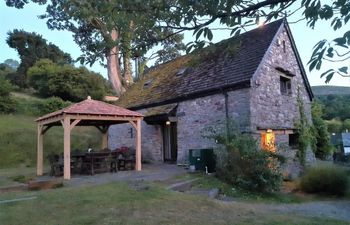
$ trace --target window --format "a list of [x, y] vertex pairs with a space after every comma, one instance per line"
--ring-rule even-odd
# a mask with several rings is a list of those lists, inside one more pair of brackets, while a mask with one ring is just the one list
[[293, 148], [298, 148], [299, 143], [298, 140], [298, 135], [293, 133], [294, 134], [289, 134], [289, 146]]
[[276, 151], [275, 140], [275, 132], [274, 134], [272, 130], [269, 130], [265, 133], [261, 133], [261, 148], [264, 150], [274, 152]]
[[287, 95], [291, 95], [292, 93], [291, 83], [291, 79], [289, 78], [288, 78], [281, 76], [280, 79], [280, 88], [281, 94]]
[[283, 52], [286, 53], [286, 43], [284, 39], [282, 42], [283, 48]]

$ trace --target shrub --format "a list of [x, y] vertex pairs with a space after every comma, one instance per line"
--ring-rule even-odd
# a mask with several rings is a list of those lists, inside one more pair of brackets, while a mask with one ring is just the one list
[[38, 107], [40, 110], [40, 115], [42, 115], [50, 113], [61, 109], [66, 107], [70, 105], [71, 103], [67, 101], [63, 101], [61, 98], [57, 97], [52, 97], [47, 99], [46, 99], [42, 102], [38, 102]]
[[15, 111], [16, 107], [16, 102], [12, 99], [10, 95], [10, 91], [12, 90], [12, 86], [11, 85], [8, 81], [3, 78], [0, 77], [0, 113], [10, 113]]
[[279, 190], [282, 183], [282, 174], [280, 171], [280, 162], [282, 161], [282, 157], [270, 152], [259, 149], [256, 140], [250, 135], [241, 133], [236, 129], [232, 129], [230, 125], [229, 134], [215, 136], [217, 142], [223, 144], [224, 148], [216, 150], [217, 162], [216, 173], [219, 179], [223, 180], [228, 183], [239, 187], [246, 190], [265, 192], [271, 192]]
[[300, 187], [304, 192], [311, 193], [318, 193], [330, 195], [344, 196], [346, 194], [348, 187], [348, 180], [347, 175], [345, 171], [337, 167], [333, 166], [316, 166], [318, 167], [313, 167], [308, 170], [305, 175], [301, 178]]

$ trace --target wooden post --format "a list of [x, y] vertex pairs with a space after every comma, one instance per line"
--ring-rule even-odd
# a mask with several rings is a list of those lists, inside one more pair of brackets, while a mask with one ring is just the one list
[[39, 124], [38, 123], [37, 130], [37, 175], [39, 176], [43, 175], [43, 126]]
[[104, 131], [106, 132], [102, 132], [102, 139], [101, 148], [102, 150], [106, 148], [108, 148], [108, 131]]
[[64, 132], [64, 179], [65, 179], [69, 180], [71, 176], [70, 173], [71, 173], [70, 158], [70, 133], [71, 129], [70, 124], [70, 117], [66, 117], [65, 115], [63, 124]]
[[139, 119], [137, 120], [136, 129], [137, 134], [136, 137], [136, 158], [135, 167], [136, 171], [141, 171], [142, 167], [141, 169], [141, 119]]

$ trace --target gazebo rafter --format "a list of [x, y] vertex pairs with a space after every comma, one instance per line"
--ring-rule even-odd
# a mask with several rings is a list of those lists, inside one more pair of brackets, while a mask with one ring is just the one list
[[108, 147], [108, 128], [112, 125], [123, 123], [130, 123], [135, 129], [137, 134], [135, 143], [136, 153], [135, 169], [139, 171], [141, 168], [141, 122], [143, 118], [143, 115], [137, 112], [131, 111], [121, 107], [94, 100], [92, 100], [89, 96], [88, 99], [52, 113], [42, 116], [36, 120], [38, 129], [37, 146], [37, 176], [43, 175], [43, 143], [44, 135], [52, 126], [63, 126], [64, 132], [64, 149], [63, 153], [64, 163], [64, 179], [70, 179], [71, 175], [70, 172], [70, 161], [71, 143], [70, 138], [72, 129], [76, 126], [95, 126], [102, 134], [102, 143], [101, 148], [103, 149]]

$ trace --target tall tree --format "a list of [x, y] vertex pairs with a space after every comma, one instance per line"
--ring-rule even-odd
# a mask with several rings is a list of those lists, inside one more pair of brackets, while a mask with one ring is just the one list
[[[151, 44], [168, 38], [169, 36], [158, 37], [158, 31], [171, 31], [171, 36], [186, 31], [193, 31], [196, 40], [188, 44], [188, 50], [202, 47], [213, 39], [212, 24], [218, 21], [232, 30], [231, 34], [236, 35], [249, 26], [294, 14], [296, 10], [303, 10], [303, 15], [300, 20], [306, 19], [312, 29], [319, 20], [332, 20], [331, 26], [336, 29], [346, 25], [350, 18], [350, 0], [335, 0], [331, 1], [311, 0], [298, 1], [294, 0], [213, 0], [199, 1], [177, 0], [144, 0], [126, 1], [106, 0], [95, 3], [91, 0], [85, 1], [52, 0], [48, 7], [47, 14], [43, 17], [48, 19], [48, 23], [52, 28], [67, 29], [74, 32], [84, 52], [90, 52], [83, 58], [96, 58], [98, 50], [102, 50], [101, 54], [114, 55], [120, 50], [120, 41], [125, 32], [130, 31], [137, 40], [140, 36], [141, 40], [136, 42], [140, 45], [133, 47], [143, 49]], [[334, 57], [341, 57], [340, 61], [346, 61], [350, 56], [349, 46], [350, 42], [350, 31], [330, 42], [322, 41], [316, 46], [309, 63], [310, 69], [320, 69], [323, 60], [335, 60]], [[345, 65], [337, 70], [330, 70], [323, 74], [329, 81], [335, 73], [345, 76], [349, 76], [349, 66]], [[5, 0], [8, 5], [20, 7], [30, 0]], [[102, 48], [101, 39], [110, 46], [109, 53]], [[82, 45], [87, 36], [94, 45]], [[83, 38], [79, 34], [79, 30], [90, 30]], [[44, 0], [32, 0], [40, 3], [47, 2]], [[129, 26], [132, 20], [135, 26]]]
[[8, 33], [8, 37], [6, 41], [9, 46], [17, 51], [20, 57], [21, 61], [17, 69], [14, 79], [11, 79], [13, 83], [21, 87], [27, 87], [27, 78], [26, 76], [28, 68], [34, 65], [37, 60], [44, 58], [50, 59], [53, 62], [61, 64], [72, 63], [72, 60], [69, 54], [65, 53], [59, 49], [55, 44], [49, 43], [40, 35], [33, 32], [28, 32], [21, 30], [14, 29], [16, 30]]
[[152, 1], [115, 1], [106, 0], [97, 2], [93, 0], [79, 1], [61, 0], [63, 1], [51, 1], [47, 7], [47, 13], [40, 18], [47, 19], [48, 28], [55, 29], [64, 29], [73, 32], [75, 41], [80, 47], [83, 53], [82, 57], [78, 58], [83, 62], [93, 63], [99, 60], [103, 60], [106, 58], [107, 63], [108, 77], [117, 93], [121, 94], [128, 85], [132, 83], [132, 77], [131, 60], [133, 56], [143, 55], [150, 48], [166, 39], [165, 35], [173, 35], [169, 29], [156, 26], [157, 19], [149, 9], [154, 6]]

